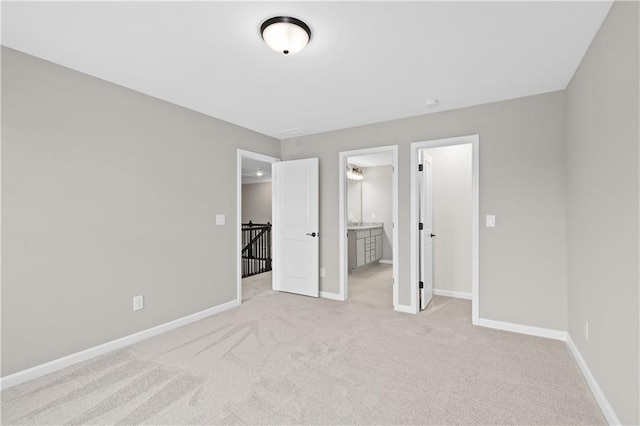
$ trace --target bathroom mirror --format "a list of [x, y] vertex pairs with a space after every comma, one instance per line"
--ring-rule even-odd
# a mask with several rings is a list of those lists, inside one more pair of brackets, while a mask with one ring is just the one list
[[348, 179], [347, 190], [347, 197], [348, 201], [347, 206], [347, 216], [349, 221], [355, 221], [355, 222], [363, 220], [362, 213], [362, 180], [354, 180]]

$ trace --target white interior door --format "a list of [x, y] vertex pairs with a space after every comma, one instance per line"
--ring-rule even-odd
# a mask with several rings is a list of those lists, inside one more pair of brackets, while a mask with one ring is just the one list
[[315, 297], [319, 296], [319, 186], [318, 158], [278, 162], [272, 164], [273, 208], [273, 290], [282, 291]]
[[433, 193], [432, 170], [432, 158], [427, 154], [421, 151], [421, 156], [422, 172], [420, 172], [420, 221], [422, 224], [422, 229], [419, 233], [420, 237], [420, 277], [423, 287], [420, 291], [421, 309], [425, 309], [431, 301], [433, 297], [433, 243], [432, 239], [435, 235], [433, 233]]

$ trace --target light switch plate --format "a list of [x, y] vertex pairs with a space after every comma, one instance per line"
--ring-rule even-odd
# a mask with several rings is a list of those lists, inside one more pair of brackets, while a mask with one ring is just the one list
[[486, 215], [486, 227], [495, 227], [496, 225], [496, 220], [495, 215]]
[[226, 222], [226, 218], [225, 214], [217, 214], [216, 217], [216, 225], [225, 225]]

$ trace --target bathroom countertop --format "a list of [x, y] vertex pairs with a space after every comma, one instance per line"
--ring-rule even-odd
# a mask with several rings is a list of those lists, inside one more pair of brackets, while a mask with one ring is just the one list
[[357, 230], [365, 230], [377, 228], [382, 228], [384, 223], [380, 222], [354, 222], [352, 223], [348, 223], [347, 229], [348, 231]]

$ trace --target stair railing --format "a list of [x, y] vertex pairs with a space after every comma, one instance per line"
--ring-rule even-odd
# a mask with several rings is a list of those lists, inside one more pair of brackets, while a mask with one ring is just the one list
[[270, 223], [262, 224], [253, 224], [251, 221], [246, 224], [242, 224], [242, 248], [241, 252], [242, 262], [242, 278], [270, 271], [272, 270], [271, 247], [271, 230], [272, 226]]

